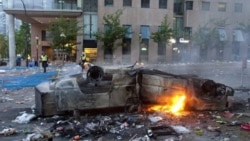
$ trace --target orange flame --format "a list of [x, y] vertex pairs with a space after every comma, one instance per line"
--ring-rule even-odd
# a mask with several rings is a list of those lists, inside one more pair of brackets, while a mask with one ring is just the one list
[[176, 114], [179, 115], [179, 112], [183, 110], [184, 110], [186, 96], [184, 95], [178, 95], [174, 96], [171, 100], [172, 100], [172, 104], [170, 105], [170, 109], [169, 109], [171, 113], [175, 114], [176, 116]]
[[148, 110], [153, 111], [159, 111], [163, 112], [170, 113], [176, 116], [182, 115], [182, 111], [184, 110], [186, 101], [186, 95], [182, 93], [183, 94], [180, 93], [170, 96], [165, 97], [164, 100], [168, 102], [165, 102], [168, 104], [164, 105], [155, 105], [149, 108]]

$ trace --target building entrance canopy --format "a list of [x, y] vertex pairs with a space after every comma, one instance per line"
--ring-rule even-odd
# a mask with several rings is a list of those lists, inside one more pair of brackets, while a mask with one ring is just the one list
[[55, 19], [60, 16], [64, 16], [68, 18], [74, 18], [79, 17], [82, 13], [81, 6], [80, 2], [78, 5], [77, 0], [74, 0], [67, 2], [66, 1], [62, 3], [58, 2], [50, 1], [50, 2], [43, 0], [3, 0], [3, 9], [7, 14], [11, 14], [15, 17], [26, 22], [36, 24], [49, 24]]

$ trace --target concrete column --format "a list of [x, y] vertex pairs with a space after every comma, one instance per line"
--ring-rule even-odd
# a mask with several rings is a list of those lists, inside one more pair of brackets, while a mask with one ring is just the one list
[[[83, 29], [79, 31], [78, 32], [77, 41], [77, 45], [76, 58], [76, 62], [78, 62], [79, 61], [83, 51], [83, 36], [84, 32], [83, 34]], [[79, 17], [78, 19], [77, 17], [78, 26], [81, 27], [83, 26], [83, 17]]]
[[8, 15], [8, 19], [9, 25], [8, 24], [9, 32], [8, 34], [9, 38], [9, 67], [11, 67], [11, 68], [15, 66], [16, 66], [16, 51], [15, 38], [14, 23], [14, 19], [13, 15]]
[[172, 61], [172, 51], [173, 45], [171, 42], [170, 44], [166, 44], [166, 63], [171, 63]]

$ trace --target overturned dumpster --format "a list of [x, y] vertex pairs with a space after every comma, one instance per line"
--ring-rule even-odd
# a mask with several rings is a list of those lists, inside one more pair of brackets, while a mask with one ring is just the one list
[[[170, 112], [176, 113], [181, 107], [181, 110], [224, 110], [227, 106], [227, 96], [233, 96], [234, 92], [233, 88], [213, 81], [213, 80], [201, 78], [194, 75], [178, 75], [156, 70], [142, 68], [134, 69], [127, 68], [109, 69], [104, 69], [99, 66], [92, 66], [87, 73], [85, 77], [82, 73], [60, 78], [50, 82], [45, 82], [38, 85], [35, 88], [36, 114], [42, 116], [47, 116], [59, 114], [64, 114], [65, 112], [77, 110], [84, 110], [120, 108], [129, 109], [144, 110], [140, 107], [150, 107], [158, 105], [162, 105], [167, 108]], [[178, 103], [178, 105], [173, 108], [173, 104], [175, 104]]]

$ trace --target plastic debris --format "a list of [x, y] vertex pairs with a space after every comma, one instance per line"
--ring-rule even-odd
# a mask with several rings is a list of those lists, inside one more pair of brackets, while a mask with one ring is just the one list
[[223, 141], [230, 141], [230, 138], [224, 138]]
[[3, 129], [0, 133], [0, 135], [8, 136], [16, 133], [16, 129], [14, 128], [6, 128], [8, 129]]
[[203, 130], [200, 128], [199, 127], [195, 128], [195, 131], [194, 131], [196, 135], [202, 136], [203, 134]]
[[14, 99], [7, 97], [1, 97], [0, 99], [0, 103], [8, 102], [9, 101], [13, 101]]
[[159, 116], [150, 116], [148, 117], [151, 122], [154, 123], [158, 122], [162, 120], [163, 120], [163, 118]]
[[78, 135], [77, 135], [73, 137], [73, 140], [76, 141], [80, 140], [80, 136]]
[[231, 118], [235, 115], [234, 114], [228, 111], [225, 111], [223, 115], [225, 115], [223, 116], [227, 118]]
[[11, 122], [20, 123], [20, 124], [23, 123], [28, 123], [29, 122], [37, 116], [34, 114], [29, 114], [25, 112], [21, 112], [22, 115], [16, 117], [16, 119]]
[[217, 127], [213, 126], [209, 126], [207, 127], [208, 131], [214, 131], [212, 132], [217, 131], [218, 131], [219, 128], [220, 130], [220, 127], [216, 126]]
[[144, 137], [139, 137], [128, 141], [150, 141], [150, 139], [146, 134]]
[[223, 124], [227, 123], [226, 122], [221, 120], [217, 120], [216, 123]]
[[190, 130], [183, 126], [177, 125], [173, 126], [171, 126], [177, 133], [182, 134], [186, 134], [190, 133]]
[[250, 131], [250, 123], [242, 123], [241, 126], [241, 128], [246, 130]]
[[153, 133], [151, 129], [148, 129], [147, 131], [147, 135], [150, 137], [154, 136], [153, 135]]
[[239, 121], [232, 121], [227, 125], [230, 126], [236, 126], [240, 125]]
[[7, 88], [4, 88], [1, 90], [3, 94], [7, 94], [8, 92]]

